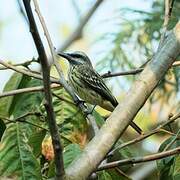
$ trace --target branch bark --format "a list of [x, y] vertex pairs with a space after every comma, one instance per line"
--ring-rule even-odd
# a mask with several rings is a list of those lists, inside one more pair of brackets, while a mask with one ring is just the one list
[[6, 123], [6, 124], [19, 122], [26, 123], [39, 128], [47, 131], [49, 130], [47, 129], [46, 128], [32, 122], [28, 121], [25, 119], [24, 118], [28, 116], [40, 116], [42, 115], [38, 112], [29, 112], [20, 116], [15, 119], [12, 119], [14, 120], [4, 117], [0, 117], [0, 119], [4, 119]]
[[[22, 63], [14, 64], [11, 65], [16, 66], [21, 66], [28, 67], [30, 65], [32, 64], [30, 63], [37, 62], [35, 59], [31, 59], [33, 60], [26, 61]], [[5, 67], [1, 66], [3, 67], [0, 67], [0, 70], [6, 70], [10, 68]]]
[[118, 105], [114, 111], [99, 131], [98, 133], [87, 146], [82, 154], [75, 159], [70, 166], [66, 169], [66, 173], [69, 179], [77, 180], [85, 179], [94, 171], [112, 147], [121, 136], [130, 123], [144, 104], [155, 88], [163, 77], [167, 71], [171, 66], [176, 58], [180, 53], [180, 21], [173, 30], [169, 34], [165, 40], [163, 44], [161, 49], [156, 53], [152, 60], [145, 68], [131, 88], [124, 99], [124, 101]]
[[[101, 75], [102, 78], [107, 78], [120, 76], [129, 75], [134, 75], [138, 74], [143, 71], [144, 68], [136, 68], [138, 69], [134, 69], [127, 71], [114, 73], [110, 72], [110, 71]], [[175, 67], [180, 66], [180, 61], [177, 61], [173, 63], [172, 66], [173, 67]]]
[[[44, 86], [35, 86], [37, 87], [33, 87], [18, 89], [14, 90], [1, 93], [0, 94], [0, 98], [6, 97], [9, 96], [13, 96], [18, 94], [27, 93], [40, 91], [44, 91]], [[52, 83], [51, 88], [58, 88], [62, 86], [56, 84], [53, 84]]]
[[158, 48], [158, 50], [161, 48], [162, 44], [165, 39], [166, 34], [168, 27], [167, 29], [169, 21], [171, 16], [174, 3], [175, 0], [165, 0], [165, 10], [164, 19], [162, 32], [159, 45]]
[[40, 37], [32, 11], [30, 3], [30, 0], [23, 0], [24, 5], [27, 15], [29, 22], [30, 27], [30, 31], [31, 33], [38, 52], [40, 61], [42, 68], [43, 79], [45, 98], [45, 107], [47, 114], [47, 119], [50, 131], [50, 133], [52, 138], [52, 142], [55, 155], [55, 169], [56, 179], [64, 179], [64, 173], [63, 154], [63, 149], [60, 140], [60, 138], [56, 122], [54, 110], [53, 111], [52, 97], [50, 85], [50, 66], [49, 66], [47, 57]]
[[176, 148], [175, 148], [171, 150], [162, 152], [161, 153], [157, 153], [150, 155], [149, 155], [142, 157], [136, 157], [122, 160], [116, 161], [102, 165], [96, 170], [99, 171], [112, 168], [119, 166], [121, 166], [129, 164], [134, 164], [146, 162], [160, 159], [165, 158], [169, 156], [176, 155], [174, 154], [179, 154], [180, 152], [180, 147]]
[[165, 133], [169, 133], [165, 130], [163, 129], [161, 129], [165, 126], [170, 124], [176, 120], [178, 120], [180, 117], [180, 113], [178, 113], [178, 114], [170, 118], [170, 120], [166, 121], [160, 125], [156, 128], [149, 132], [134, 139], [124, 143], [118, 146], [111, 151], [108, 155], [112, 156], [110, 155], [112, 154], [113, 156], [113, 154], [117, 149], [119, 150], [127, 146], [134, 144], [143, 140], [146, 138], [148, 138], [148, 137], [157, 133], [163, 132]]
[[[2, 60], [0, 58], [0, 64], [6, 67], [7, 68], [17, 72], [31, 77], [42, 80], [43, 78], [41, 74], [39, 73], [34, 73], [30, 71], [29, 71], [26, 69], [19, 68]], [[51, 82], [53, 83], [60, 84], [58, 80], [56, 78], [50, 77]]]

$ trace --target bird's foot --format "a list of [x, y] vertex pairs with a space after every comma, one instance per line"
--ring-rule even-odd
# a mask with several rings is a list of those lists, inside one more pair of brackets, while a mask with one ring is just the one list
[[81, 109], [82, 109], [86, 117], [87, 117], [88, 114], [90, 114], [90, 112], [85, 104], [85, 101], [78, 99], [75, 101], [75, 104]]
[[78, 99], [76, 101], [75, 99], [75, 104], [80, 107], [83, 106], [84, 106], [85, 101]]
[[86, 109], [85, 116], [86, 114], [86, 118], [89, 114], [92, 114], [96, 106], [95, 104], [92, 109]]

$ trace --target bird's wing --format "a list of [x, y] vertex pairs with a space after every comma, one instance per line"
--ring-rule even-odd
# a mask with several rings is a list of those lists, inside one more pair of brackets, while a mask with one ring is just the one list
[[103, 97], [107, 100], [111, 102], [114, 107], [115, 107], [119, 104], [118, 103], [116, 99], [112, 94], [111, 92], [106, 85], [103, 80], [101, 76], [90, 67], [84, 66], [82, 66], [78, 68], [82, 68], [80, 70], [81, 73], [80, 76], [82, 77], [81, 80], [82, 78], [85, 84], [86, 82], [86, 86], [87, 85], [95, 91], [97, 92]]

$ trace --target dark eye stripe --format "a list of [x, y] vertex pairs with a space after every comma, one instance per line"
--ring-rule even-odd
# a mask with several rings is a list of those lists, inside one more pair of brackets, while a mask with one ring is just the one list
[[78, 54], [71, 54], [72, 57], [77, 58], [83, 58], [82, 55]]

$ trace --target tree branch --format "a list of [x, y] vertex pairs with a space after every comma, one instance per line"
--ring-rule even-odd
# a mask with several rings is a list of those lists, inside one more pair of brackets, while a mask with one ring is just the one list
[[[144, 70], [144, 68], [139, 68], [131, 70], [122, 72], [113, 73], [109, 71], [108, 72], [101, 75], [101, 77], [106, 78], [114, 77], [126, 75], [133, 75], [138, 74]], [[177, 61], [173, 63], [172, 66], [173, 67], [175, 67], [180, 66], [180, 61]]]
[[82, 36], [82, 32], [84, 27], [92, 16], [96, 10], [103, 1], [104, 0], [97, 0], [95, 3], [89, 10], [85, 16], [81, 18], [81, 22], [79, 24], [69, 37], [62, 45], [58, 50], [58, 52], [61, 52], [67, 49], [71, 44]]
[[50, 67], [48, 63], [48, 61], [42, 42], [36, 25], [32, 11], [30, 3], [30, 0], [23, 0], [23, 1], [27, 15], [29, 21], [30, 27], [30, 31], [31, 33], [38, 52], [40, 61], [42, 68], [43, 79], [45, 98], [45, 107], [47, 114], [47, 119], [50, 131], [51, 136], [52, 138], [52, 142], [55, 155], [55, 169], [56, 179], [64, 179], [64, 174], [63, 153], [63, 149], [60, 140], [60, 138], [56, 122], [55, 118], [55, 114], [53, 108], [52, 100], [52, 96], [50, 86]]
[[113, 73], [109, 71], [108, 72], [101, 75], [102, 78], [107, 78], [120, 76], [127, 75], [134, 75], [139, 73], [143, 71], [144, 68], [137, 68], [137, 69], [121, 72]]
[[[21, 66], [28, 67], [31, 63], [36, 62], [38, 62], [34, 59], [28, 61], [26, 61], [22, 63], [14, 64], [11, 65], [15, 66]], [[0, 67], [0, 70], [6, 70], [10, 68], [4, 67]], [[10, 63], [9, 62], [9, 64], [10, 64]]]
[[[8, 63], [0, 59], [0, 64], [4, 66], [9, 69], [13, 70], [19, 73], [32, 77], [36, 79], [38, 79], [43, 80], [43, 78], [41, 74], [39, 73], [34, 73], [30, 71], [29, 71], [26, 69], [19, 68]], [[58, 80], [55, 78], [51, 77], [50, 79], [52, 83], [60, 84]]]
[[180, 147], [176, 148], [175, 148], [171, 150], [162, 152], [161, 153], [157, 153], [150, 155], [149, 155], [142, 157], [136, 157], [122, 160], [116, 161], [102, 165], [99, 167], [98, 167], [97, 171], [99, 171], [112, 168], [119, 166], [121, 166], [129, 164], [135, 164], [140, 163], [147, 162], [160, 159], [168, 157], [173, 155], [178, 154], [180, 153]]
[[40, 113], [38, 112], [29, 112], [21, 116], [16, 118], [17, 119], [12, 119], [14, 120], [4, 117], [0, 117], [0, 119], [3, 119], [8, 122], [6, 124], [19, 122], [23, 122], [39, 128], [44, 130], [49, 131], [49, 130], [44, 127], [41, 126], [37, 124], [31, 122], [24, 119], [25, 118], [28, 116], [40, 116]]
[[86, 179], [96, 168], [104, 158], [109, 151], [116, 142], [121, 136], [151, 94], [159, 82], [163, 77], [167, 71], [171, 66], [176, 58], [180, 53], [180, 23], [177, 23], [176, 27], [169, 34], [164, 42], [162, 47], [156, 54], [152, 59], [151, 63], [148, 63], [125, 97], [123, 102], [118, 105], [111, 115], [106, 121], [97, 134], [86, 147], [81, 155], [76, 158], [66, 170], [67, 175], [73, 179]]
[[177, 133], [173, 139], [164, 149], [164, 151], [168, 150], [175, 142], [179, 137], [180, 132], [180, 128]]
[[113, 149], [108, 155], [111, 155], [109, 156], [113, 155], [113, 154], [117, 149], [119, 150], [127, 146], [134, 144], [143, 140], [146, 138], [148, 138], [148, 137], [157, 133], [164, 132], [166, 133], [167, 132], [162, 129], [162, 128], [167, 125], [170, 124], [176, 120], [178, 120], [180, 117], [180, 113], [178, 113], [178, 114], [170, 118], [170, 120], [166, 121], [153, 130], [143, 135], [141, 135], [138, 137], [134, 139], [120, 145]]
[[[18, 89], [14, 90], [1, 93], [0, 95], [0, 99], [1, 98], [9, 96], [17, 95], [18, 94], [27, 93], [40, 91], [44, 91], [44, 86], [35, 86], [37, 87], [33, 87]], [[51, 84], [51, 88], [55, 88], [62, 87], [60, 85], [56, 84]]]
[[174, 3], [175, 0], [165, 0], [165, 9], [164, 20], [162, 32], [159, 45], [158, 48], [158, 50], [161, 48], [162, 44], [165, 39], [167, 30], [167, 28], [171, 15]]

